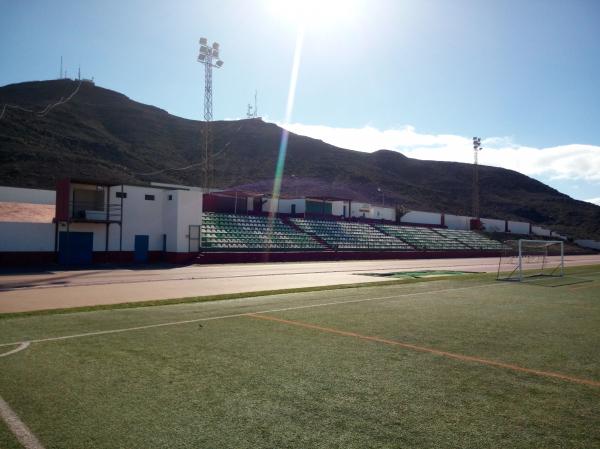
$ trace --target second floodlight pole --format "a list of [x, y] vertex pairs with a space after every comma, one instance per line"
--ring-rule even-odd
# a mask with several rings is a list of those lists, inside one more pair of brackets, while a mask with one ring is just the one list
[[473, 175], [473, 203], [472, 210], [473, 218], [480, 220], [480, 200], [479, 183], [478, 160], [478, 152], [482, 150], [481, 141], [481, 137], [473, 137], [474, 158]]

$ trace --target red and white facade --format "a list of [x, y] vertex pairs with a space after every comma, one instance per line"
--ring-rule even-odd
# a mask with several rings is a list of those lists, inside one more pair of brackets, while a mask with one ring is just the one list
[[[13, 200], [19, 199], [18, 208], [27, 213], [21, 218], [13, 215], [0, 219], [0, 261], [3, 265], [47, 263], [60, 260], [66, 245], [72, 245], [71, 250], [88, 252], [89, 244], [79, 245], [80, 237], [85, 233], [86, 242], [91, 242], [91, 262], [103, 262], [110, 263], [159, 261], [174, 262], [184, 262], [192, 259], [199, 249], [190, 238], [190, 232], [200, 228], [202, 217], [202, 190], [194, 187], [163, 185], [128, 185], [68, 180], [63, 180], [58, 183], [56, 192], [27, 189], [0, 188], [0, 205], [9, 210], [8, 204], [17, 205]], [[48, 216], [48, 201], [51, 192], [55, 198], [53, 217]], [[29, 208], [40, 213], [26, 212]]]

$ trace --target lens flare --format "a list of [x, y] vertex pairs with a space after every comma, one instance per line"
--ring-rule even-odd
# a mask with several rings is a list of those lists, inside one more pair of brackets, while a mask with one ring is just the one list
[[287, 99], [285, 118], [282, 131], [277, 162], [274, 177], [273, 187], [269, 211], [269, 241], [271, 241], [272, 232], [274, 219], [277, 213], [281, 188], [281, 184], [284, 171], [287, 149], [289, 133], [284, 126], [292, 122], [291, 121], [301, 60], [302, 49], [304, 38], [304, 28], [300, 26], [297, 33], [290, 82]]

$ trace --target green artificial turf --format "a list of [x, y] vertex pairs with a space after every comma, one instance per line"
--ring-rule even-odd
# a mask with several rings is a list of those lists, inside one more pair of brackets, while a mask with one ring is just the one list
[[[536, 285], [490, 281], [489, 277], [435, 281], [180, 304], [12, 318], [0, 321], [0, 343], [4, 343], [187, 320], [204, 320], [183, 324], [62, 340], [32, 343], [27, 350], [0, 359], [0, 394], [49, 448], [466, 448], [600, 448], [600, 388], [436, 355], [335, 333], [251, 317], [231, 315], [270, 310], [267, 316], [442, 350], [600, 382], [600, 266], [569, 270], [569, 274], [588, 282], [549, 288]], [[15, 447], [14, 438], [0, 425], [0, 447]], [[343, 301], [347, 304], [314, 306]]]

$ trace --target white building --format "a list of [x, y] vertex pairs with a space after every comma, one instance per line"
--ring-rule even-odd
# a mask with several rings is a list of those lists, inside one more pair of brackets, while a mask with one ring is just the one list
[[[65, 264], [88, 264], [94, 262], [135, 262], [158, 261], [183, 262], [193, 258], [199, 247], [199, 232], [202, 216], [202, 190], [194, 187], [161, 185], [124, 185], [99, 182], [64, 180], [58, 183], [55, 195], [55, 212], [52, 219], [45, 215], [41, 222], [31, 222], [31, 212], [19, 219], [16, 215], [3, 218], [0, 223], [0, 252], [2, 261], [11, 259], [26, 263], [45, 262], [56, 260]], [[42, 204], [24, 203], [39, 198], [47, 200], [49, 191], [27, 192], [32, 189], [21, 189], [21, 194], [2, 188], [0, 192], [0, 200], [5, 206], [15, 202], [9, 200], [20, 199], [19, 208], [22, 212], [32, 208], [49, 207]]]
[[[296, 198], [284, 197], [280, 197], [277, 201], [277, 213], [283, 214], [317, 216], [321, 215], [326, 216], [332, 216], [338, 218], [363, 218], [377, 220], [395, 221], [396, 217], [396, 212], [395, 208], [376, 205], [370, 203], [356, 202], [349, 199], [345, 199], [332, 197], [300, 197]], [[268, 212], [272, 210], [274, 200], [267, 197], [263, 203], [263, 212]], [[249, 204], [253, 200], [249, 199]]]

